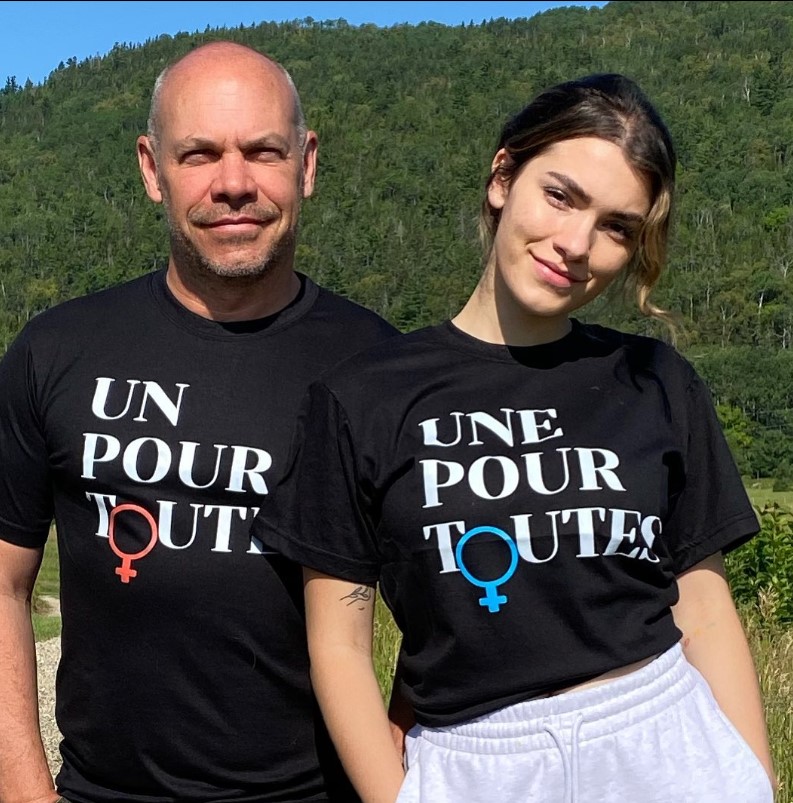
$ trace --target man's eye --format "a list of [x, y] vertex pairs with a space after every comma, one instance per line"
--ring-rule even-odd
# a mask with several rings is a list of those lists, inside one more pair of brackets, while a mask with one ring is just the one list
[[259, 148], [253, 151], [250, 155], [257, 161], [272, 161], [279, 160], [284, 157], [282, 153], [277, 147], [268, 147], [264, 148]]
[[190, 151], [184, 154], [181, 161], [186, 164], [195, 165], [208, 163], [215, 160], [215, 156], [211, 151], [205, 150], [197, 150], [193, 151]]

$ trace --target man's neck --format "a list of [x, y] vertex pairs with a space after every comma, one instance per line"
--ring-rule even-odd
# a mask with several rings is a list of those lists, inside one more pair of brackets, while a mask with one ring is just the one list
[[292, 269], [276, 268], [264, 275], [255, 277], [224, 277], [208, 275], [202, 276], [188, 275], [171, 262], [166, 273], [166, 280], [168, 287], [178, 302], [192, 312], [207, 319], [224, 322], [248, 321], [267, 317], [281, 311], [294, 300], [300, 289], [300, 280]]

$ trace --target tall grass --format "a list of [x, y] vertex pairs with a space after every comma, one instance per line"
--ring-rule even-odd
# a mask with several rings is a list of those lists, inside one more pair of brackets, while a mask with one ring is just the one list
[[401, 640], [401, 634], [396, 626], [390, 613], [378, 594], [376, 603], [375, 616], [373, 654], [377, 677], [384, 700], [388, 701], [392, 686], [393, 677]]
[[775, 769], [779, 783], [778, 803], [793, 803], [793, 627], [781, 625], [776, 610], [779, 600], [771, 593], [763, 593], [755, 607], [741, 607], [741, 614], [755, 661], [762, 691]]

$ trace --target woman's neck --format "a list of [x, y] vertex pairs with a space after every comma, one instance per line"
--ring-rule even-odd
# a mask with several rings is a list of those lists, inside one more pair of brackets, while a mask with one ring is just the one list
[[553, 342], [562, 338], [571, 330], [571, 322], [567, 316], [555, 316], [549, 317], [533, 314], [519, 305], [514, 297], [504, 288], [497, 288], [492, 269], [488, 267], [483, 274], [476, 288], [460, 312], [452, 319], [452, 323], [464, 332], [482, 341], [495, 344], [517, 346], [530, 346]]

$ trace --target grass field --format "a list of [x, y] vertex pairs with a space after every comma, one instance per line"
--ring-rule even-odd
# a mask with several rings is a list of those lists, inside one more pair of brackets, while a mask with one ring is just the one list
[[[793, 628], [768, 625], [775, 619], [770, 609], [774, 604], [772, 599], [761, 600], [760, 609], [741, 611], [757, 667], [763, 694], [773, 754], [780, 787], [775, 803], [793, 803]], [[391, 680], [399, 646], [399, 634], [387, 609], [378, 598], [376, 613], [374, 656], [379, 681], [385, 700], [390, 695]], [[58, 596], [58, 561], [55, 537], [49, 539], [37, 583], [34, 597]], [[793, 492], [772, 492], [771, 481], [747, 482], [747, 489], [754, 505], [761, 507], [774, 502], [793, 510]], [[37, 640], [53, 637], [60, 633], [60, 617], [45, 614], [42, 605], [34, 602], [34, 628]]]
[[758, 479], [744, 478], [744, 483], [753, 505], [759, 508], [775, 503], [784, 508], [793, 511], [793, 490], [781, 491], [773, 491], [774, 480], [770, 479]]

